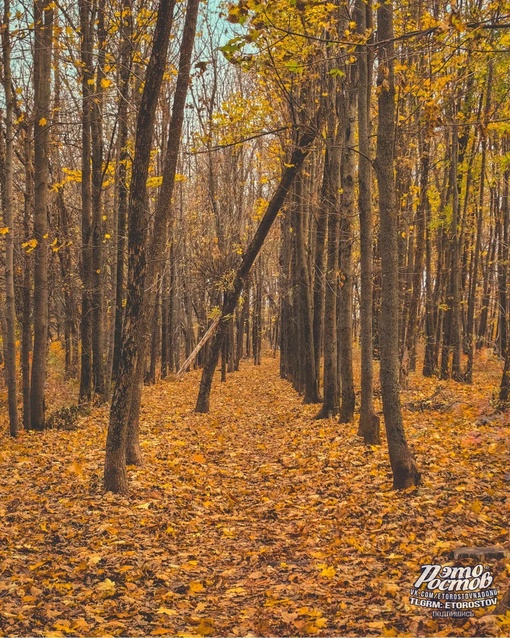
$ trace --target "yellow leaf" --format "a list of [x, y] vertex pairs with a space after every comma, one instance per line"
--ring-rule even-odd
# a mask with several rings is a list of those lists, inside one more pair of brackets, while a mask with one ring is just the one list
[[189, 585], [189, 591], [193, 593], [197, 593], [205, 590], [204, 586], [201, 583], [196, 581], [192, 581]]
[[9, 233], [9, 228], [7, 227], [0, 227], [0, 235], [4, 235]]
[[205, 463], [206, 460], [203, 454], [197, 453], [196, 453], [192, 455], [192, 460], [197, 463]]
[[333, 578], [336, 574], [336, 569], [332, 566], [328, 567], [324, 567], [320, 572], [321, 577], [329, 578]]
[[187, 177], [184, 175], [180, 174], [176, 174], [175, 177], [175, 182], [182, 182], [186, 181]]
[[112, 236], [108, 233], [105, 233], [104, 238], [106, 239], [110, 239], [111, 237]]
[[178, 614], [178, 613], [176, 610], [164, 607], [160, 607], [157, 611], [158, 614], [164, 614], [168, 616], [174, 616]]
[[234, 596], [244, 594], [247, 592], [246, 588], [242, 586], [236, 586], [231, 588], [230, 588], [224, 593], [228, 596]]
[[44, 126], [48, 123], [47, 122], [46, 118], [42, 117], [39, 121], [39, 125], [42, 126]]
[[116, 584], [108, 578], [96, 585], [96, 590], [104, 595], [104, 597], [110, 597], [114, 595], [116, 591]]
[[111, 86], [112, 82], [110, 79], [106, 78], [102, 78], [101, 81], [101, 87], [106, 89], [107, 88], [110, 86]]
[[147, 179], [146, 185], [148, 188], [157, 187], [161, 186], [163, 180], [163, 176], [155, 176]]
[[202, 636], [208, 636], [214, 633], [213, 625], [213, 621], [208, 618], [202, 618], [199, 623], [195, 630], [196, 633]]
[[482, 501], [476, 500], [472, 503], [471, 508], [471, 510], [476, 514], [478, 515], [480, 512], [483, 506], [481, 502]]

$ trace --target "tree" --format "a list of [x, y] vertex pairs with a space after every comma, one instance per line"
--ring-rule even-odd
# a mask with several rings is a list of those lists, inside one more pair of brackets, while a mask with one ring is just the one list
[[145, 276], [147, 264], [146, 246], [148, 227], [147, 182], [156, 108], [164, 72], [167, 52], [173, 20], [174, 3], [161, 0], [159, 4], [151, 54], [148, 65], [138, 114], [129, 201], [128, 216], [128, 273], [127, 298], [117, 381], [111, 403], [104, 473], [104, 485], [106, 490], [118, 493], [127, 492], [126, 455], [127, 427], [133, 390], [133, 379], [139, 351], [139, 335], [137, 331], [139, 318], [143, 310]]
[[34, 254], [34, 303], [33, 307], [34, 325], [34, 340], [31, 381], [31, 427], [36, 430], [43, 430], [45, 426], [45, 387], [47, 367], [48, 327], [48, 230], [47, 215], [49, 180], [50, 126], [51, 112], [51, 76], [54, 4], [48, 0], [34, 0], [34, 32], [35, 36], [34, 53], [34, 174], [35, 188], [34, 211], [34, 239], [36, 243]]
[[11, 436], [16, 437], [18, 432], [17, 385], [16, 358], [16, 322], [14, 276], [14, 235], [13, 164], [14, 136], [13, 117], [15, 96], [13, 91], [11, 69], [10, 1], [4, 0], [4, 9], [2, 38], [3, 60], [3, 81], [6, 107], [5, 120], [5, 148], [4, 177], [2, 187], [6, 244], [5, 259], [5, 289], [6, 297], [5, 318], [6, 330], [4, 337], [5, 364], [8, 394], [9, 417], [10, 431]]
[[[361, 297], [360, 308], [361, 376], [361, 396], [358, 435], [363, 436], [366, 444], [380, 444], [379, 417], [375, 414], [373, 404], [373, 351], [372, 328], [373, 284], [373, 225], [372, 202], [372, 182], [370, 136], [371, 73], [371, 57], [366, 44], [359, 44], [358, 49], [358, 132], [359, 144], [358, 177], [359, 182], [358, 201], [360, 224]], [[371, 27], [372, 17], [371, 3], [365, 4], [364, 0], [357, 0], [356, 5], [357, 31], [363, 38], [367, 38], [367, 28]]]
[[396, 213], [394, 161], [395, 125], [395, 101], [393, 3], [388, 2], [380, 5], [377, 11], [378, 31], [378, 112], [377, 151], [375, 165], [379, 194], [380, 226], [379, 239], [381, 252], [382, 272], [382, 302], [380, 324], [380, 376], [385, 426], [393, 475], [393, 486], [398, 489], [419, 484], [420, 476], [405, 436], [400, 402], [399, 379], [398, 304], [398, 230]]

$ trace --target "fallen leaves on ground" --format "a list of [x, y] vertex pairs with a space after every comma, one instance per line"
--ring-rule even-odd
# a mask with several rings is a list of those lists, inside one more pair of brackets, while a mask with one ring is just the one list
[[[448, 382], [448, 390], [455, 398], [449, 411], [404, 411], [406, 429], [425, 481], [420, 489], [392, 492], [387, 447], [364, 447], [356, 436], [356, 424], [340, 425], [334, 420], [314, 421], [317, 406], [304, 406], [288, 382], [278, 378], [278, 361], [267, 358], [260, 367], [244, 361], [240, 372], [230, 375], [227, 382], [214, 384], [210, 415], [193, 413], [199, 372], [190, 373], [181, 381], [166, 381], [145, 390], [140, 424], [145, 466], [130, 469], [130, 497], [102, 493], [101, 480], [108, 411], [105, 406], [80, 419], [78, 430], [22, 434], [18, 441], [2, 436], [0, 486], [0, 634], [44, 636], [187, 635], [287, 635], [412, 636], [508, 635], [508, 626], [489, 615], [467, 619], [431, 619], [430, 612], [409, 605], [409, 591], [424, 563], [447, 562], [450, 550], [461, 546], [508, 545], [508, 458], [509, 430], [507, 416], [491, 413], [489, 401], [499, 374], [497, 363], [483, 364], [472, 386]], [[414, 403], [432, 394], [438, 381], [412, 377], [402, 399]], [[487, 561], [495, 577], [495, 586], [504, 591], [510, 579], [509, 559]]]

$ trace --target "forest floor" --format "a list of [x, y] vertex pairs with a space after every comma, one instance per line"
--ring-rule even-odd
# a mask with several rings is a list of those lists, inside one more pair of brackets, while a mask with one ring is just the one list
[[[182, 381], [165, 381], [144, 390], [141, 432], [145, 466], [130, 469], [130, 497], [102, 493], [101, 482], [108, 413], [105, 406], [78, 420], [76, 429], [24, 433], [16, 440], [0, 436], [0, 634], [14, 636], [203, 635], [310, 636], [510, 636], [510, 616], [497, 618], [485, 610], [476, 610], [474, 619], [432, 618], [430, 610], [409, 605], [410, 590], [423, 564], [446, 563], [455, 547], [497, 545], [508, 548], [510, 415], [494, 413], [489, 402], [499, 382], [501, 365], [487, 353], [481, 354], [472, 386], [413, 376], [403, 394], [405, 426], [424, 480], [421, 488], [393, 492], [386, 445], [365, 448], [356, 435], [356, 424], [340, 425], [333, 419], [314, 421], [318, 406], [305, 406], [288, 382], [278, 378], [278, 361], [267, 357], [258, 368], [248, 361], [224, 383], [214, 383], [210, 415], [193, 413], [200, 373], [191, 371]], [[487, 560], [496, 587], [503, 593], [510, 582], [510, 559]]]

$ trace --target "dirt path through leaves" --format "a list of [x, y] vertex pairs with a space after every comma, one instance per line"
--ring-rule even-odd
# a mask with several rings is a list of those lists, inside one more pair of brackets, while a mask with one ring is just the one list
[[[426, 482], [419, 490], [401, 493], [392, 492], [386, 446], [365, 449], [355, 435], [356, 426], [312, 419], [318, 406], [304, 406], [289, 384], [278, 378], [278, 362], [268, 357], [259, 368], [246, 361], [239, 372], [214, 386], [211, 415], [199, 415], [192, 412], [199, 375], [195, 371], [180, 382], [164, 382], [145, 390], [141, 429], [146, 466], [130, 469], [131, 493], [128, 499], [101, 493], [101, 477], [107, 413], [106, 407], [80, 420], [78, 430], [23, 434], [19, 441], [1, 438], [0, 628], [4, 635], [358, 635], [509, 635], [508, 628], [491, 618], [437, 621], [408, 603], [409, 590], [424, 563], [447, 562], [450, 549], [464, 545], [508, 544], [508, 418], [491, 414], [488, 403], [498, 368], [487, 363], [472, 387], [445, 383], [441, 396], [449, 396], [444, 412], [405, 410], [406, 426]], [[412, 403], [433, 394], [435, 381], [413, 379], [403, 401]], [[508, 560], [490, 561], [497, 587], [504, 590], [509, 580]]]

